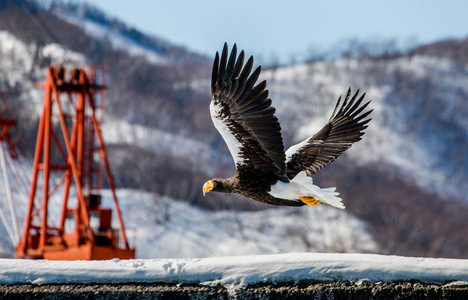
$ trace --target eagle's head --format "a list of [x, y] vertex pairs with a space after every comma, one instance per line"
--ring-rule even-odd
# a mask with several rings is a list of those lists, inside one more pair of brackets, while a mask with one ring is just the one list
[[222, 192], [226, 192], [224, 188], [223, 180], [221, 179], [216, 178], [206, 182], [203, 186], [203, 193], [204, 195], [209, 192], [211, 191]]

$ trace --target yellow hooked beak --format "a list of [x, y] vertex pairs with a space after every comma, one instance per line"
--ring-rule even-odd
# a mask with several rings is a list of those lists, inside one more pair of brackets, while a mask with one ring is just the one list
[[214, 184], [212, 180], [210, 180], [206, 182], [203, 187], [203, 193], [204, 197], [206, 192], [207, 193], [213, 190], [214, 186]]

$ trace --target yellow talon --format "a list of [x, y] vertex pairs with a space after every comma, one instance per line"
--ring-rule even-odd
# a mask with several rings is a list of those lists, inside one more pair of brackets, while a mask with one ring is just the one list
[[315, 199], [311, 197], [299, 197], [300, 200], [307, 204], [311, 206], [317, 206], [320, 202], [320, 201]]

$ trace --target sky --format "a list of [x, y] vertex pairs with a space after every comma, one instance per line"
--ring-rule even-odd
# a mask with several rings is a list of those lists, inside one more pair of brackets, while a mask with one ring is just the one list
[[326, 51], [340, 46], [340, 42], [354, 38], [362, 40], [396, 39], [402, 48], [417, 43], [426, 43], [447, 38], [463, 38], [468, 36], [468, 1], [460, 0], [404, 0], [384, 1], [366, 0], [356, 1], [336, 0], [322, 1], [300, 0], [277, 1], [257, 0], [218, 1], [210, 0], [190, 1], [174, 0], [168, 1], [146, 0], [72, 0], [79, 2], [88, 2], [102, 9], [111, 16], [116, 17], [144, 32], [152, 34], [197, 52], [211, 56], [220, 49], [225, 41], [230, 44], [237, 43], [239, 47], [264, 60], [277, 59], [284, 62], [295, 56], [304, 56], [312, 50]]

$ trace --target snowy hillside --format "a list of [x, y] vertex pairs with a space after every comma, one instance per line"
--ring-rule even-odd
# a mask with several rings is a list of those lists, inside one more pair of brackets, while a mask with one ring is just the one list
[[152, 127], [144, 126], [136, 124], [131, 124], [125, 121], [119, 120], [112, 118], [108, 118], [104, 124], [102, 129], [106, 134], [104, 138], [106, 143], [111, 144], [132, 145], [147, 149], [161, 155], [168, 154], [177, 158], [186, 158], [192, 165], [197, 166], [202, 169], [208, 174], [215, 175], [214, 169], [217, 167], [210, 163], [212, 159], [218, 157], [230, 162], [231, 158], [226, 156], [221, 157], [219, 152], [217, 152], [208, 144], [192, 138], [178, 135]]
[[[344, 212], [325, 207], [309, 208], [301, 210], [284, 208], [255, 212], [233, 212], [225, 211], [211, 212], [165, 197], [137, 191], [121, 190], [119, 195], [127, 227], [136, 229], [129, 234], [136, 233], [137, 256], [141, 258], [185, 257], [204, 257], [228, 255], [265, 254], [295, 252], [375, 252], [379, 249], [362, 222]], [[146, 127], [110, 118], [104, 124], [103, 130], [107, 144], [127, 144], [149, 149], [161, 154], [168, 153], [177, 157], [188, 157], [193, 164], [203, 165], [207, 173], [214, 174], [213, 166], [209, 164], [210, 160], [220, 155], [207, 144], [175, 135], [152, 127]], [[4, 55], [15, 57], [18, 61], [10, 61], [12, 65], [24, 65], [23, 72], [32, 67], [31, 53], [23, 43], [7, 32], [0, 32], [0, 49]], [[61, 61], [78, 65], [86, 60], [80, 55], [55, 44], [44, 46], [44, 55], [50, 55], [52, 61]], [[26, 196], [17, 186], [13, 186], [21, 227], [23, 223]], [[31, 94], [25, 95], [27, 103], [33, 104], [35, 114], [40, 112], [42, 93], [31, 86]], [[2, 223], [0, 230], [2, 237], [0, 244], [1, 252], [7, 255], [15, 251]], [[2, 179], [1, 184], [1, 208], [6, 211], [7, 205]], [[16, 73], [17, 77], [9, 77], [11, 85], [19, 84], [20, 79], [25, 77], [25, 73]], [[51, 215], [58, 214], [60, 200], [55, 199], [56, 205], [51, 205], [50, 210]], [[23, 167], [30, 177], [31, 166], [27, 164]], [[107, 192], [103, 201], [111, 201]], [[47, 69], [40, 69], [35, 71], [45, 73]], [[12, 221], [9, 215], [7, 221]], [[13, 176], [10, 181], [15, 182]]]
[[[5, 101], [4, 94], [14, 93], [15, 97], [10, 104], [10, 110], [20, 106], [24, 111], [14, 111], [15, 115], [21, 115], [28, 118], [37, 118], [41, 112], [43, 91], [35, 86], [35, 79], [39, 81], [44, 81], [47, 74], [48, 65], [38, 65], [34, 58], [36, 49], [30, 45], [25, 43], [9, 32], [0, 30], [0, 56], [1, 60], [0, 81], [2, 84], [2, 101]], [[69, 50], [55, 43], [44, 45], [41, 52], [44, 60], [57, 63], [80, 65], [85, 64], [87, 60], [83, 55]], [[5, 102], [0, 108], [4, 109]]]
[[[371, 123], [362, 141], [354, 145], [347, 153], [349, 159], [362, 165], [371, 163], [386, 164], [389, 168], [398, 170], [399, 174], [422, 188], [436, 192], [445, 197], [449, 196], [468, 201], [468, 186], [463, 184], [468, 178], [468, 162], [462, 158], [467, 156], [468, 130], [468, 107], [463, 103], [468, 92], [468, 67], [464, 67], [447, 60], [421, 56], [399, 58], [391, 61], [341, 61], [281, 68], [277, 70], [264, 72], [264, 78], [270, 82], [271, 95], [284, 129], [291, 134], [294, 141], [298, 142], [318, 131], [326, 123], [332, 112], [338, 95], [345, 94], [349, 85], [354, 91], [358, 88], [367, 93], [366, 99], [372, 100], [370, 107], [374, 110]], [[401, 80], [413, 82], [424, 81], [427, 90], [420, 94], [404, 90], [412, 87], [401, 86], [410, 84]]]

